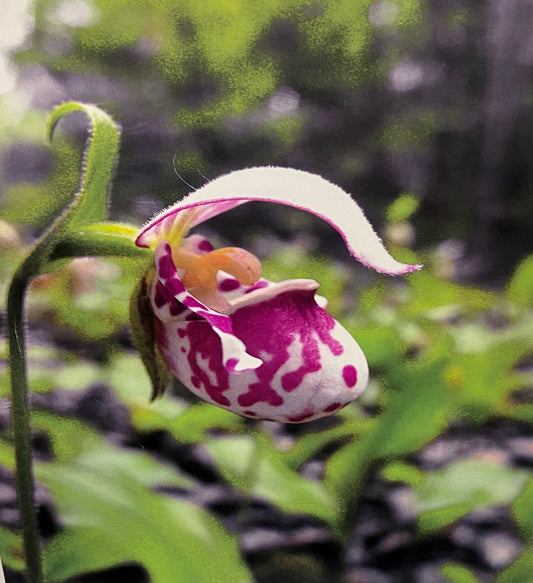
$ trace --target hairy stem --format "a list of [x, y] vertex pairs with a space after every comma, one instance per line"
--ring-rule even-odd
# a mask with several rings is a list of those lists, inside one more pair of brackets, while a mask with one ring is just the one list
[[32, 463], [32, 452], [26, 359], [24, 316], [24, 299], [30, 279], [26, 273], [27, 266], [25, 261], [16, 272], [9, 287], [7, 299], [7, 330], [9, 346], [9, 363], [12, 399], [12, 418], [15, 446], [16, 476], [19, 508], [23, 530], [23, 539], [28, 583], [42, 583], [43, 579], [38, 527], [34, 503], [34, 483]]

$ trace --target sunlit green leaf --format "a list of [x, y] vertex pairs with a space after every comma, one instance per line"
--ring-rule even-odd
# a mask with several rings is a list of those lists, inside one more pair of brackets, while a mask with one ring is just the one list
[[442, 566], [441, 573], [445, 579], [451, 583], [480, 583], [480, 581], [474, 574], [471, 570], [461, 565], [454, 563], [449, 563]]
[[384, 412], [379, 416], [373, 445], [375, 457], [386, 457], [409, 453], [420, 447], [438, 435], [447, 425], [449, 413], [447, 407], [446, 397], [442, 374], [444, 366], [442, 362], [417, 365], [410, 363], [395, 368], [389, 381], [390, 385], [386, 393]]
[[526, 306], [533, 306], [533, 255], [531, 255], [522, 260], [522, 261], [515, 270], [515, 271], [507, 286], [507, 296], [516, 303]]
[[403, 482], [414, 487], [419, 486], [424, 478], [424, 473], [415, 466], [402, 462], [391, 462], [384, 467], [382, 471], [382, 476], [386, 479], [393, 482]]
[[409, 219], [413, 213], [415, 213], [419, 205], [419, 200], [411, 193], [407, 193], [398, 197], [388, 208], [386, 212], [387, 218], [390, 222], [400, 222]]
[[[246, 582], [252, 580], [239, 556], [235, 539], [226, 533], [216, 520], [201, 509], [181, 500], [173, 499], [155, 493], [146, 486], [171, 475], [165, 471], [162, 476], [157, 470], [157, 463], [140, 454], [133, 456], [109, 449], [102, 454], [98, 451], [77, 458], [66, 464], [53, 463], [39, 464], [37, 468], [38, 478], [45, 483], [51, 493], [65, 529], [44, 550], [45, 577], [50, 581], [62, 581], [84, 572], [103, 569], [125, 562], [137, 562], [145, 567], [154, 583], [206, 582], [219, 581], [223, 583]], [[216, 557], [216, 561], [206, 561], [205, 556]]]
[[291, 449], [282, 454], [286, 462], [290, 467], [295, 469], [321, 450], [328, 446], [336, 443], [340, 443], [344, 440], [359, 436], [369, 429], [370, 420], [364, 419], [359, 419], [355, 420], [348, 420], [333, 427], [319, 431], [311, 431], [299, 438]]
[[453, 304], [461, 308], [477, 311], [490, 308], [494, 303], [495, 295], [486, 291], [457, 284], [434, 276], [426, 269], [409, 275], [409, 284], [413, 294], [412, 300], [403, 307], [403, 311], [408, 315], [415, 315], [421, 313], [426, 313], [443, 306]]
[[266, 499], [286, 512], [302, 514], [311, 514], [329, 522], [333, 521], [337, 512], [334, 501], [328, 494], [322, 484], [303, 477], [291, 469], [284, 463], [281, 455], [264, 439], [257, 440], [250, 436], [233, 436], [210, 440], [204, 445], [214, 458], [224, 478], [236, 488], [248, 494]]
[[420, 513], [419, 526], [422, 532], [426, 532], [438, 529], [456, 520], [472, 510], [498, 504], [509, 504], [518, 496], [524, 487], [529, 477], [528, 472], [509, 468], [480, 460], [470, 459], [464, 459], [453, 462], [443, 469], [427, 474], [416, 489], [417, 506]]
[[480, 421], [495, 413], [504, 413], [509, 406], [507, 400], [512, 391], [522, 387], [523, 382], [520, 376], [513, 373], [513, 367], [530, 349], [529, 342], [519, 341], [509, 341], [495, 344], [483, 352], [471, 354], [457, 354], [444, 373], [451, 406], [462, 414]]
[[212, 405], [207, 403], [199, 403], [190, 406], [178, 416], [176, 416], [168, 423], [167, 428], [177, 440], [183, 443], [192, 443], [196, 441], [204, 441], [206, 434], [210, 430], [218, 430], [223, 429], [227, 431], [239, 433], [246, 429], [246, 423], [243, 418], [231, 412]]

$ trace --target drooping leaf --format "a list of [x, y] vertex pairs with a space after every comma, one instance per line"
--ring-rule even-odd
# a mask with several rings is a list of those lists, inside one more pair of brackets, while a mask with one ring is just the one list
[[45, 271], [47, 263], [51, 257], [56, 246], [68, 232], [91, 223], [103, 221], [106, 217], [109, 187], [118, 153], [120, 131], [110, 116], [94, 105], [75, 102], [67, 102], [55, 108], [49, 118], [47, 131], [47, 135], [50, 140], [55, 128], [62, 117], [73, 112], [82, 112], [88, 117], [90, 124], [88, 141], [85, 148], [79, 190], [74, 194], [69, 204], [42, 235], [17, 271], [15, 277], [28, 279], [41, 271]]
[[[139, 452], [122, 451], [105, 444], [71, 458], [61, 456], [64, 462], [39, 463], [36, 468], [37, 477], [49, 490], [65, 529], [44, 549], [45, 577], [50, 581], [63, 581], [82, 573], [108, 568], [124, 562], [139, 563], [148, 571], [152, 583], [183, 582], [244, 582], [252, 580], [239, 555], [236, 542], [215, 519], [202, 509], [182, 500], [169, 498], [154, 492], [151, 487], [158, 485], [172, 485], [187, 488], [191, 483], [168, 467]], [[217, 557], [212, 561], [205, 561], [206, 556]]]
[[59, 121], [66, 115], [76, 112], [83, 112], [90, 121], [89, 136], [85, 150], [79, 191], [75, 195], [72, 201], [60, 219], [61, 229], [68, 224], [69, 230], [80, 226], [102, 221], [106, 218], [108, 199], [108, 193], [118, 153], [120, 133], [119, 128], [108, 114], [95, 105], [77, 102], [67, 102], [55, 108], [49, 117], [47, 131], [47, 137], [51, 140], [55, 129]]

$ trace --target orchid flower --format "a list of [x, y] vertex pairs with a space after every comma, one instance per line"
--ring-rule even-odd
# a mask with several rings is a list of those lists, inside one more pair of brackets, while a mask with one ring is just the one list
[[324, 299], [314, 295], [320, 284], [310, 279], [296, 279], [274, 283], [261, 277], [261, 264], [255, 256], [243, 249], [231, 247], [214, 250], [206, 239], [197, 234], [189, 235], [191, 229], [210, 218], [250, 201], [267, 201], [303, 209], [325, 220], [339, 232], [352, 255], [363, 264], [386, 274], [405, 274], [420, 267], [397, 262], [387, 251], [358, 206], [345, 191], [316, 175], [288, 168], [258, 167], [230, 173], [208, 183], [153, 218], [139, 233], [135, 244], [155, 250], [155, 272], [145, 278], [145, 293], [149, 299], [146, 317], [150, 318], [155, 344], [169, 370], [191, 391], [205, 401], [247, 417], [295, 423], [315, 419], [335, 412], [359, 396], [368, 383], [368, 366], [363, 352], [348, 332], [326, 312]]

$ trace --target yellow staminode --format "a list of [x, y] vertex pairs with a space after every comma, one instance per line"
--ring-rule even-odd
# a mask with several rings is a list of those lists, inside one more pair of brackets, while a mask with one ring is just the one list
[[261, 265], [258, 259], [252, 254], [243, 249], [234, 247], [223, 248], [201, 255], [190, 252], [175, 246], [171, 252], [176, 269], [184, 271], [181, 277], [184, 284], [187, 288], [201, 288], [205, 290], [215, 291], [217, 287], [217, 271], [223, 271], [234, 277], [244, 285], [253, 285], [261, 276]]

